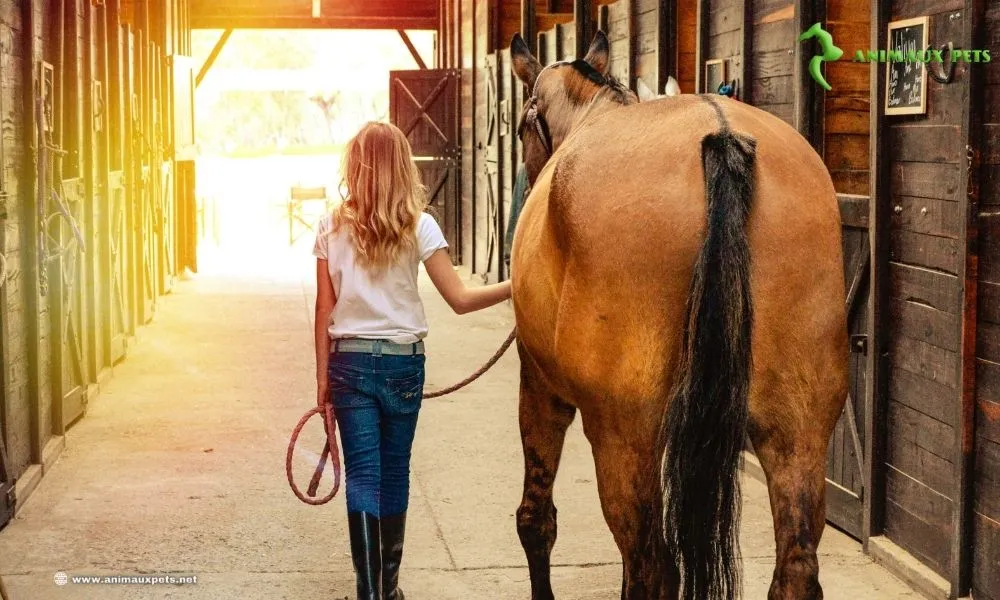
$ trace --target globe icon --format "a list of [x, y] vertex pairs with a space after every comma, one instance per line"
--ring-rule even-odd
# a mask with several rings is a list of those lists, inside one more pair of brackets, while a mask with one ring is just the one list
[[54, 581], [56, 585], [61, 586], [68, 584], [68, 575], [64, 572], [57, 572], [54, 576]]

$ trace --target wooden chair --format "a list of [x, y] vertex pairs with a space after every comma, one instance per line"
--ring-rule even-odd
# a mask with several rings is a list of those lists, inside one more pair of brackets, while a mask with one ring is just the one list
[[[292, 186], [290, 193], [290, 197], [287, 204], [287, 215], [289, 223], [289, 245], [294, 245], [295, 241], [302, 235], [310, 233], [315, 229], [317, 222], [305, 207], [318, 202], [323, 202], [324, 214], [332, 210], [331, 202], [328, 196], [326, 187], [306, 187]], [[304, 229], [296, 235], [296, 227]]]

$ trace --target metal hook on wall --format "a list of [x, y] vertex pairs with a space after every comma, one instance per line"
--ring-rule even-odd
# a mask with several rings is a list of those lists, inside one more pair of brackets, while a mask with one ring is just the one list
[[[934, 62], [927, 62], [927, 72], [930, 77], [939, 83], [944, 84], [948, 84], [952, 82], [954, 77], [955, 65], [953, 59], [954, 48], [953, 43], [949, 41], [948, 43], [941, 46], [940, 51], [943, 55], [947, 50], [948, 54], [947, 68], [944, 62], [940, 63], [941, 74], [936, 73], [932, 66]], [[928, 53], [932, 48], [932, 46], [928, 46]]]

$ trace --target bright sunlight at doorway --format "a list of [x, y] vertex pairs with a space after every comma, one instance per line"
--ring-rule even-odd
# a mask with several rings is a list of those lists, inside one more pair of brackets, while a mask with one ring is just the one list
[[[239, 30], [234, 32], [195, 92], [198, 157], [199, 272], [218, 275], [297, 279], [302, 270], [311, 269], [310, 247], [313, 242], [313, 223], [339, 198], [339, 162], [344, 144], [366, 120], [389, 120], [389, 71], [417, 68], [413, 57], [396, 31], [320, 30]], [[199, 65], [205, 61], [222, 33], [216, 29], [193, 31], [194, 59]], [[429, 62], [434, 52], [434, 32], [415, 31], [408, 34], [417, 51]]]

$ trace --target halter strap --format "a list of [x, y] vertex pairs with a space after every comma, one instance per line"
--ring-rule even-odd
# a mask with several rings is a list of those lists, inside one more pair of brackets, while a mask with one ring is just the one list
[[531, 121], [547, 153], [550, 157], [553, 153], [552, 140], [547, 123], [542, 115], [538, 112], [537, 105], [537, 96], [533, 95], [528, 99], [528, 106], [525, 115], [525, 121]]

